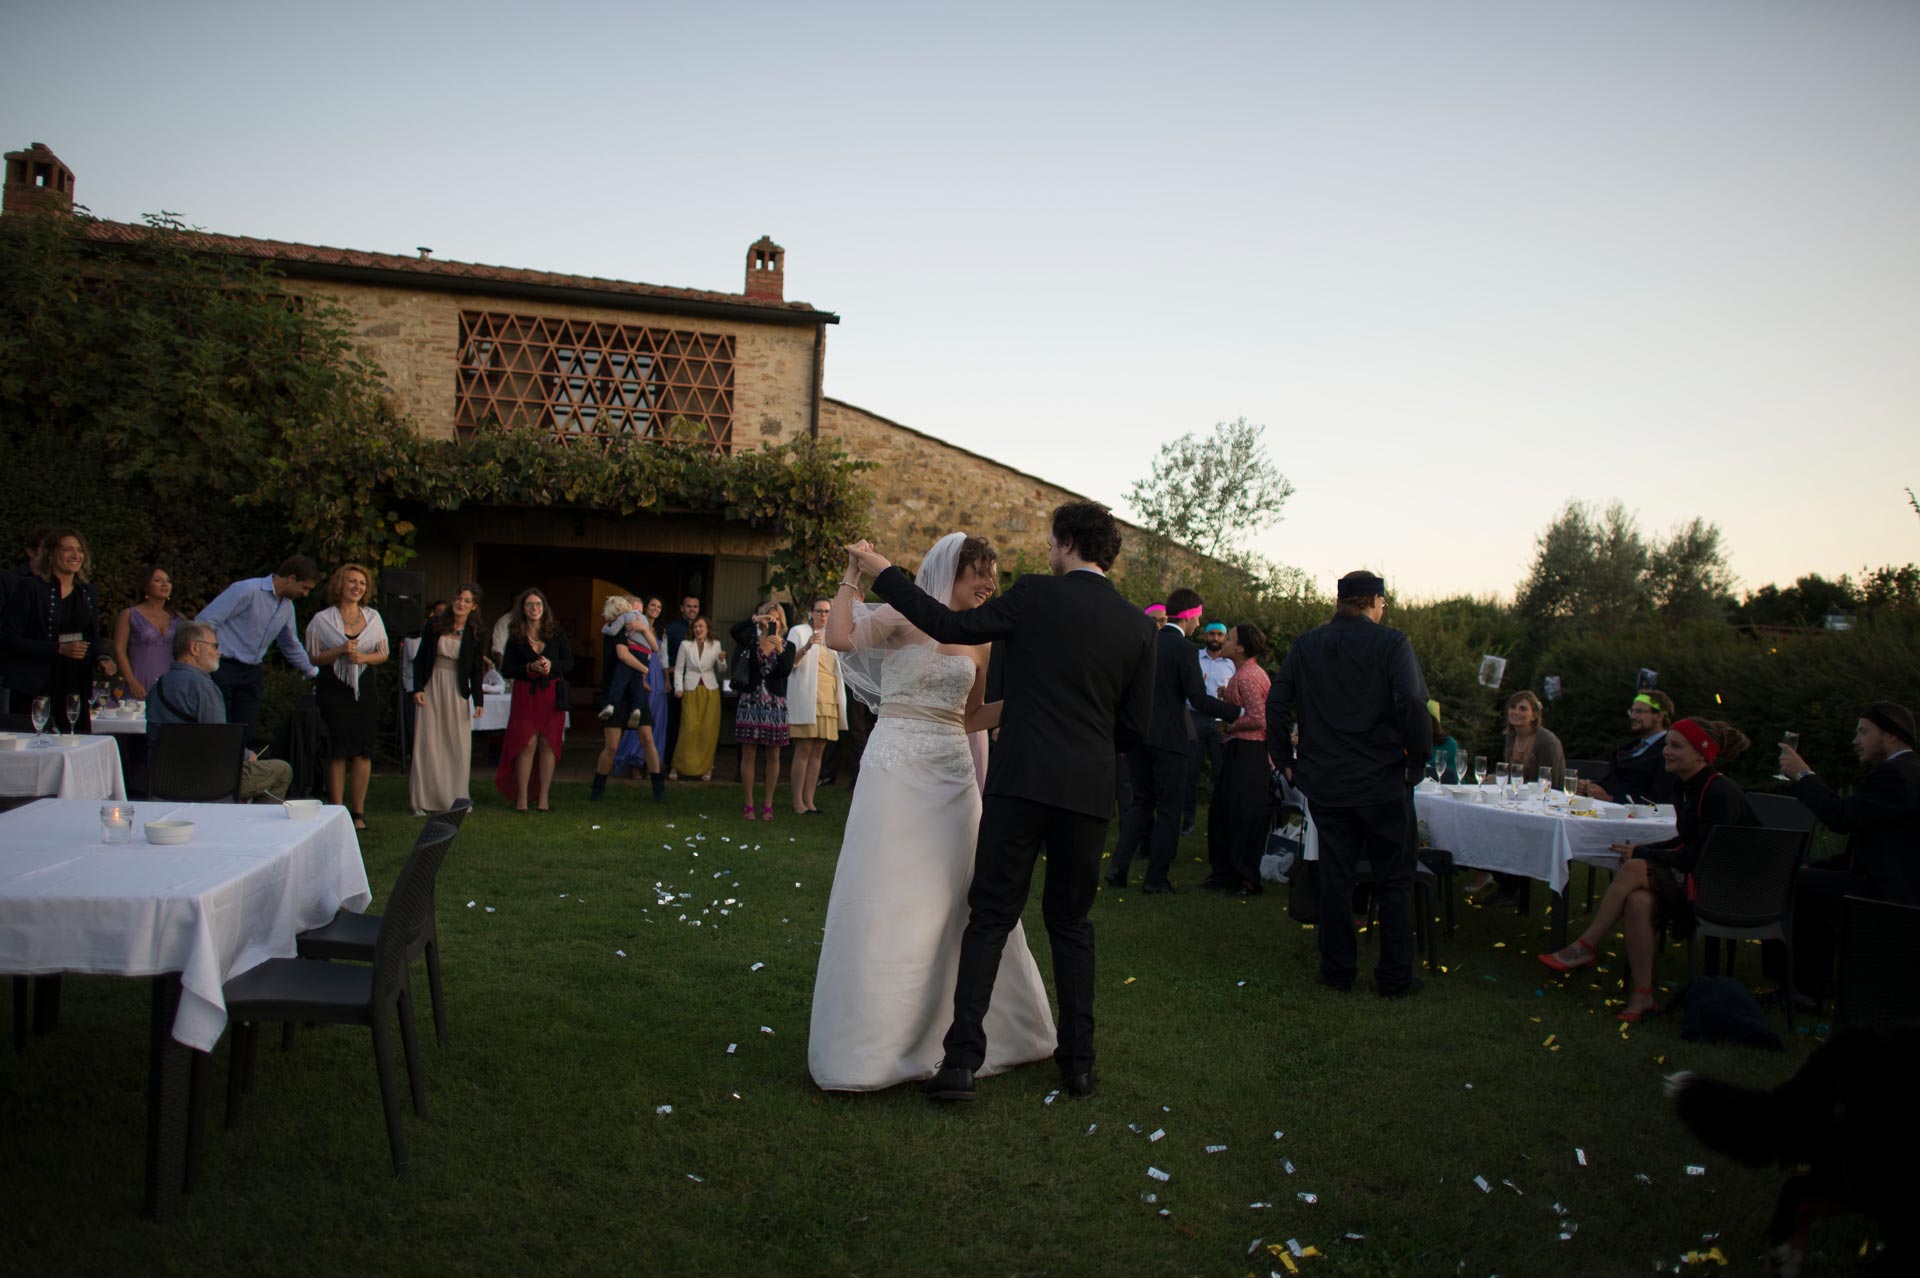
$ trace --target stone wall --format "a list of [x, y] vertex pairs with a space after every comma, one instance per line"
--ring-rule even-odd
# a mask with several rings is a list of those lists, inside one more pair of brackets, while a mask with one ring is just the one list
[[809, 430], [814, 389], [814, 328], [809, 325], [776, 325], [507, 298], [297, 279], [288, 285], [299, 292], [332, 298], [353, 314], [360, 351], [386, 371], [398, 400], [425, 436], [450, 439], [454, 434], [460, 310], [483, 310], [662, 327], [735, 336], [734, 448], [751, 449], [796, 438]]

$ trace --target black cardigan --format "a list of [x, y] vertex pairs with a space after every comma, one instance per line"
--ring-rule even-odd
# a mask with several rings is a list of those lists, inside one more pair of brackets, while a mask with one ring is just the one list
[[1678, 873], [1691, 873], [1709, 833], [1719, 825], [1756, 826], [1760, 824], [1739, 786], [1710, 766], [1680, 784], [1676, 813], [1677, 835], [1673, 838], [1636, 847], [1634, 857], [1671, 868]]
[[[5, 660], [0, 666], [7, 687], [17, 693], [38, 694], [46, 690], [59, 650], [57, 618], [61, 603], [55, 580], [30, 575], [19, 578], [6, 604], [0, 628], [0, 642], [4, 642]], [[76, 582], [73, 589], [80, 593], [84, 616], [81, 633], [90, 646], [85, 661], [91, 665], [103, 659], [97, 589], [91, 582]]]
[[[484, 681], [483, 646], [475, 626], [470, 623], [463, 628], [456, 668], [456, 692], [461, 697], [469, 700], [477, 711], [484, 703]], [[424, 693], [434, 673], [438, 650], [438, 640], [447, 630], [429, 626], [413, 659], [413, 685], [416, 692]]]
[[742, 692], [764, 685], [772, 695], [783, 697], [787, 694], [788, 679], [796, 649], [791, 642], [784, 642], [780, 651], [769, 663], [757, 653], [758, 635], [754, 626], [754, 619], [749, 618], [733, 625], [729, 631], [737, 647], [757, 650], [747, 663], [747, 679]]
[[527, 673], [528, 666], [537, 658], [526, 641], [511, 633], [504, 651], [501, 672], [505, 679], [527, 682], [534, 691], [541, 691], [550, 683], [563, 677], [573, 668], [574, 658], [565, 631], [556, 627], [548, 640], [543, 655], [551, 662], [551, 670], [547, 676], [536, 678]]

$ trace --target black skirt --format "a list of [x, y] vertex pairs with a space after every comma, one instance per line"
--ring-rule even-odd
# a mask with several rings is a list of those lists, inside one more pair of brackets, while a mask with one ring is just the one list
[[327, 757], [331, 759], [370, 757], [375, 753], [379, 720], [378, 680], [371, 670], [363, 669], [361, 677], [361, 695], [356, 699], [351, 688], [328, 669], [322, 669], [316, 681], [316, 697], [320, 713], [328, 733]]
[[1688, 896], [1688, 876], [1664, 865], [1654, 864], [1648, 866], [1648, 885], [1658, 903], [1661, 918], [1673, 938], [1685, 940], [1694, 934], [1696, 922], [1694, 905]]

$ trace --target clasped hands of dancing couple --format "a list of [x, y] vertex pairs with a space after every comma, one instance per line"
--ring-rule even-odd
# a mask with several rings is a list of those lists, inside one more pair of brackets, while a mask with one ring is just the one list
[[[928, 551], [915, 582], [864, 541], [853, 546], [825, 642], [843, 656], [847, 689], [875, 708], [879, 720], [867, 748], [835, 876], [814, 997], [808, 1053], [811, 1076], [826, 1091], [871, 1091], [920, 1080], [935, 1101], [971, 1101], [976, 1079], [1052, 1055], [1070, 1095], [1088, 1095], [1095, 1087], [1093, 1028], [1094, 934], [1089, 917], [1113, 799], [1113, 753], [1144, 740], [1151, 708], [1154, 628], [1104, 577], [1120, 549], [1119, 527], [1105, 507], [1071, 502], [1054, 511], [1048, 554], [1053, 576], [1027, 575], [996, 596], [996, 554], [984, 540], [953, 532]], [[1020, 922], [1037, 861], [1046, 853], [1042, 910], [1052, 954], [1059, 1016], [1056, 1028]], [[987, 655], [999, 643], [1003, 700], [985, 702]], [[984, 731], [1001, 731], [990, 769], [984, 767]], [[867, 578], [883, 606], [862, 603]]]

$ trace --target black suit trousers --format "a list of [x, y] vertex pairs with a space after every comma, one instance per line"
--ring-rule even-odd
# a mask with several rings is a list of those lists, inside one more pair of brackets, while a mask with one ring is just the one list
[[1126, 877], [1133, 858], [1144, 850], [1149, 858], [1144, 882], [1164, 884], [1177, 851], [1180, 834], [1181, 808], [1189, 759], [1184, 750], [1174, 751], [1141, 746], [1128, 753], [1127, 759], [1133, 799], [1123, 814], [1112, 870], [1117, 879]]
[[1271, 774], [1264, 741], [1237, 739], [1224, 744], [1224, 763], [1216, 770], [1207, 831], [1211, 883], [1220, 886], [1260, 886], [1260, 866], [1271, 824]]
[[263, 667], [223, 658], [211, 677], [221, 692], [225, 702], [227, 722], [247, 725], [246, 740], [250, 748], [260, 710], [263, 684]]
[[1199, 787], [1204, 764], [1210, 766], [1216, 792], [1220, 784], [1224, 763], [1224, 742], [1220, 721], [1206, 715], [1189, 711], [1195, 735], [1189, 743], [1189, 767], [1183, 796], [1183, 819], [1185, 824], [1192, 824], [1196, 818]]
[[954, 1020], [944, 1039], [945, 1065], [977, 1070], [986, 1058], [984, 1022], [1006, 940], [1028, 901], [1034, 867], [1043, 850], [1047, 856], [1041, 908], [1050, 940], [1058, 1015], [1057, 1060], [1070, 1072], [1084, 1072], [1093, 1066], [1094, 928], [1088, 916], [1096, 894], [1100, 859], [1108, 827], [1108, 820], [1022, 798], [989, 794], [984, 800], [978, 836], [975, 869], [968, 896], [970, 918], [963, 935], [954, 998]]
[[1348, 907], [1364, 862], [1377, 895], [1380, 951], [1374, 977], [1381, 993], [1395, 995], [1405, 992], [1411, 982], [1414, 948], [1411, 897], [1415, 852], [1409, 818], [1410, 796], [1387, 802], [1341, 807], [1312, 803], [1310, 811], [1318, 835], [1321, 909], [1318, 930], [1322, 982], [1338, 988], [1349, 988], [1357, 975], [1357, 936]]

